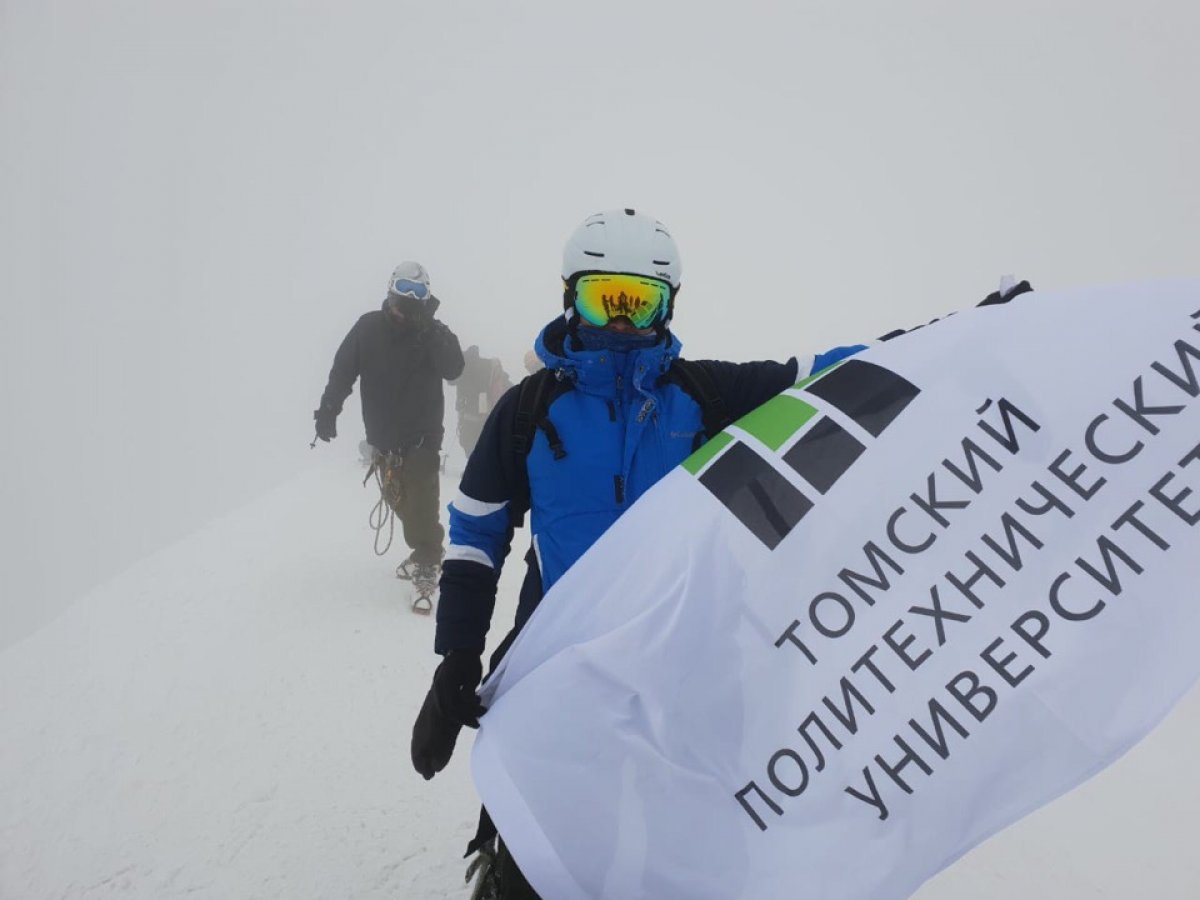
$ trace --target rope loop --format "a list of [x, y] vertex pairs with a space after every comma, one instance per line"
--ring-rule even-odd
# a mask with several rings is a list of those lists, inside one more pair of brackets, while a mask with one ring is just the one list
[[[364, 480], [364, 486], [373, 474], [379, 491], [379, 498], [369, 514], [369, 525], [374, 533], [373, 550], [378, 557], [387, 553], [393, 542], [396, 516], [394, 506], [388, 502], [387, 482], [394, 478], [397, 483], [397, 490], [401, 489], [398, 470], [402, 464], [402, 456], [397, 452], [385, 454], [375, 450], [371, 468]], [[387, 532], [386, 543], [380, 548], [381, 541], [385, 528]]]

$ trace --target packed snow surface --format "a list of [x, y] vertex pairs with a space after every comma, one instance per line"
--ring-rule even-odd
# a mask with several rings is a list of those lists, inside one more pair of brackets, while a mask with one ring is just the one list
[[[403, 557], [400, 535], [388, 557], [375, 558], [366, 521], [374, 487], [358, 488], [361, 471], [329, 454], [305, 475], [148, 559], [82, 599], [56, 621], [0, 654], [0, 898], [403, 898], [407, 900], [465, 897], [462, 852], [474, 829], [477, 801], [468, 773], [468, 731], [448, 769], [428, 783], [409, 764], [410, 727], [434, 669], [432, 618], [413, 615], [392, 569]], [[1191, 762], [1200, 740], [1200, 694], [1192, 693], [1158, 731], [1110, 770], [983, 845], [919, 892], [920, 900], [1027, 898], [1194, 898], [1200, 895], [1200, 862], [1193, 850], [1200, 776]], [[495, 640], [510, 624], [522, 568], [515, 551], [501, 585]], [[453, 497], [454, 478], [443, 481], [443, 503]]]

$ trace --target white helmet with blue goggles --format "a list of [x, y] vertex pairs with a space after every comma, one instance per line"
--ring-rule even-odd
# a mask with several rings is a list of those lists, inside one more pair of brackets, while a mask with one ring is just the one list
[[389, 281], [388, 290], [391, 294], [402, 296], [409, 296], [419, 300], [426, 300], [429, 296], [429, 277], [423, 266], [416, 262], [406, 261], [397, 266], [394, 270]]

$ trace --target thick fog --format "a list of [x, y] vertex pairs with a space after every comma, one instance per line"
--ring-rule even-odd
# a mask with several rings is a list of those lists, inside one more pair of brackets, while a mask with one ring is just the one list
[[194, 2], [0, 0], [0, 363], [2, 373], [0, 645], [14, 642], [131, 563], [292, 477], [322, 454], [351, 454], [361, 432], [356, 391], [339, 422], [340, 440], [311, 450], [312, 419], [337, 343], [359, 314], [380, 304], [391, 267], [409, 257], [427, 266], [447, 325], [516, 372], [536, 330], [560, 310], [559, 257], [564, 238], [585, 214], [630, 205], [663, 219], [682, 247], [684, 275], [675, 328], [692, 357], [780, 358], [867, 337], [976, 302], [1007, 272], [1046, 288], [1196, 273], [1200, 229], [1199, 8], [1189, 3], [1006, 2], [741, 4], [633, 3]]

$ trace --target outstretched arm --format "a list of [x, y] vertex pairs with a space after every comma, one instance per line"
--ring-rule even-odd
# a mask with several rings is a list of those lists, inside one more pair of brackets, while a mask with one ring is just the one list
[[[871, 346], [871, 342], [836, 347], [815, 355], [791, 359], [784, 363], [769, 361], [738, 363], [709, 360], [697, 361], [710, 373], [731, 420], [736, 420], [792, 385], [822, 370]], [[998, 290], [988, 295], [978, 306], [985, 306], [1003, 303], [1032, 290], [1028, 281], [1015, 282], [1010, 276], [1002, 280]], [[886, 341], [907, 333], [912, 329], [898, 329], [881, 337], [877, 341]]]
[[807, 377], [866, 348], [866, 343], [832, 348], [822, 353], [799, 358], [793, 357], [785, 362], [759, 361], [741, 363], [713, 360], [701, 360], [696, 363], [707, 370], [716, 387], [729, 419], [735, 421], [786, 389]]

